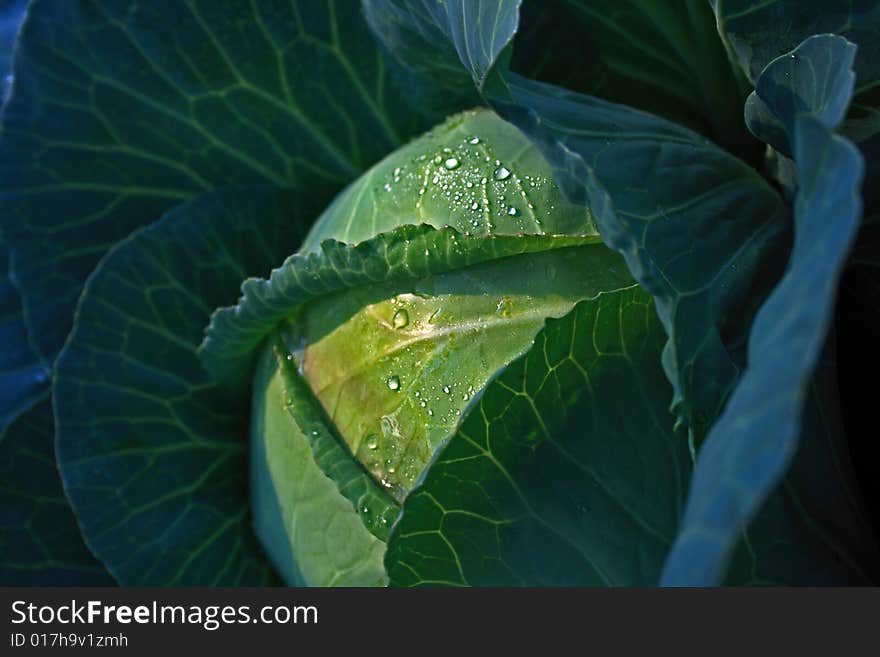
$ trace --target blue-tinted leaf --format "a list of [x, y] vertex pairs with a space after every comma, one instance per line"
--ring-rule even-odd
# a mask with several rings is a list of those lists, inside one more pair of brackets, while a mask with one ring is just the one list
[[856, 52], [855, 45], [842, 38], [832, 38], [828, 35], [817, 35], [807, 39], [796, 50], [773, 61], [757, 81], [756, 89], [751, 95], [746, 106], [746, 123], [754, 134], [789, 157], [793, 154], [788, 135], [793, 135], [795, 119], [800, 113], [808, 113], [830, 129], [840, 124], [846, 114], [855, 84], [855, 78], [852, 68]]
[[247, 475], [248, 400], [213, 383], [195, 354], [212, 309], [235, 301], [242, 278], [264, 273], [296, 248], [316, 210], [293, 192], [245, 188], [206, 194], [178, 208], [153, 225], [137, 232], [105, 257], [90, 279], [79, 305], [74, 330], [58, 362], [54, 388], [58, 456], [66, 488], [89, 546], [122, 584], [258, 584], [276, 581], [250, 529]]
[[133, 230], [156, 219], [166, 210], [200, 192], [229, 185], [291, 184], [325, 198], [413, 133], [419, 118], [389, 83], [386, 67], [360, 12], [349, 4], [336, 2], [242, 2], [235, 0], [154, 0], [138, 3], [35, 0], [31, 5], [18, 42], [14, 90], [5, 108], [0, 146], [0, 225], [11, 246], [13, 267], [20, 285], [30, 328], [42, 356], [51, 361], [63, 343], [82, 284], [103, 253]]
[[0, 4], [0, 73], [3, 77], [0, 87], [0, 102], [5, 100], [11, 86], [11, 76], [10, 72], [13, 47], [20, 23], [23, 17], [27, 4], [27, 0], [3, 0]]
[[850, 0], [846, 2], [834, 0], [711, 0], [717, 18], [719, 32], [725, 37], [743, 69], [752, 81], [757, 81], [766, 66], [777, 57], [794, 49], [803, 41], [812, 35], [827, 33], [837, 33], [859, 45], [859, 55], [854, 67], [857, 78], [866, 82], [880, 78], [880, 3], [876, 0]]
[[54, 427], [49, 393], [45, 391], [37, 402], [13, 422], [0, 439], [0, 579], [3, 586], [113, 585], [113, 579], [88, 550], [82, 540], [77, 523], [61, 485], [54, 457]]
[[757, 93], [787, 132], [799, 174], [799, 186], [795, 202], [795, 241], [787, 272], [757, 314], [749, 338], [749, 364], [726, 408], [699, 452], [681, 533], [665, 567], [663, 582], [671, 585], [715, 584], [723, 578], [728, 558], [739, 533], [786, 472], [797, 449], [810, 379], [820, 356], [833, 309], [838, 278], [857, 233], [861, 216], [860, 186], [864, 165], [856, 147], [830, 130], [843, 118], [852, 90], [852, 45], [839, 36], [817, 36], [807, 40], [790, 55], [774, 60], [758, 79]]
[[[866, 159], [866, 172], [863, 195], [867, 208], [876, 209], [880, 201], [880, 83], [880, 2], [876, 0], [851, 0], [847, 2], [827, 0], [713, 0], [719, 30], [750, 79], [756, 82], [765, 67], [778, 57], [792, 50], [811, 35], [836, 32], [859, 47], [852, 67], [857, 80], [848, 118], [841, 131], [858, 145]], [[776, 144], [777, 140], [765, 135], [767, 143]]]

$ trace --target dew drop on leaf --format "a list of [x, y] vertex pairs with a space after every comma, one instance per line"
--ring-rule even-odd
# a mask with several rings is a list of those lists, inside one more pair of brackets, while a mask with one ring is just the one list
[[390, 390], [395, 391], [399, 390], [400, 386], [400, 379], [396, 374], [387, 379], [387, 385]]
[[395, 329], [401, 329], [406, 327], [409, 323], [409, 317], [408, 313], [406, 309], [401, 308], [394, 313], [392, 320], [392, 324]]
[[500, 165], [494, 172], [494, 176], [495, 180], [504, 180], [508, 178], [512, 173], [506, 168]]

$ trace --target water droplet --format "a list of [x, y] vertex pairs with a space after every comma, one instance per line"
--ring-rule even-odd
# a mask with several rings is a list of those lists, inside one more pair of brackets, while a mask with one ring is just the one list
[[427, 413], [429, 416], [433, 416], [433, 410], [429, 409], [428, 409]]
[[479, 137], [475, 136], [471, 138], [468, 143], [475, 145], [479, 143], [480, 143], [480, 141]]
[[398, 176], [401, 174], [402, 170], [402, 168], [400, 167], [398, 167], [394, 169], [393, 174], [394, 176]]
[[463, 396], [463, 401], [468, 401], [469, 399], [469, 395], [468, 393], [464, 393]]
[[495, 180], [504, 180], [508, 178], [512, 173], [505, 167], [502, 166], [497, 168], [494, 172], [494, 176]]
[[407, 310], [401, 308], [393, 315], [392, 322], [394, 329], [401, 329], [407, 326], [409, 322], [409, 316]]
[[451, 157], [446, 159], [444, 163], [444, 167], [449, 170], [453, 170], [459, 167], [460, 163], [455, 157]]
[[469, 181], [468, 181], [465, 186], [469, 189], [473, 187], [473, 182]]
[[390, 184], [386, 183], [387, 184], [384, 184], [383, 188], [386, 192], [390, 192], [391, 190], [392, 189]]
[[421, 400], [420, 403], [420, 407], [425, 408], [426, 406], [427, 405], [425, 400]]
[[518, 211], [515, 207], [511, 206], [507, 209], [507, 214], [511, 216], [516, 216], [518, 212]]
[[478, 202], [473, 202], [471, 205], [471, 209], [474, 210], [478, 209], [479, 205]]
[[365, 444], [368, 449], [373, 450], [378, 449], [378, 436], [375, 434], [369, 434], [365, 440]]
[[387, 379], [387, 385], [390, 390], [395, 391], [399, 390], [400, 386], [400, 379], [396, 374]]
[[449, 394], [450, 392], [450, 388], [448, 385], [444, 385], [442, 389], [445, 394]]

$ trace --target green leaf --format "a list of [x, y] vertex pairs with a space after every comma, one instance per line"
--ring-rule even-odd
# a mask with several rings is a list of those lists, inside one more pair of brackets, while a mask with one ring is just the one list
[[853, 45], [841, 37], [821, 35], [809, 38], [790, 54], [773, 61], [757, 80], [757, 94], [786, 130], [800, 176], [795, 204], [795, 242], [785, 275], [759, 310], [750, 330], [748, 366], [725, 409], [708, 436], [697, 460], [682, 531], [664, 569], [663, 583], [674, 585], [712, 585], [722, 580], [732, 548], [741, 531], [786, 472], [798, 446], [809, 383], [820, 356], [833, 310], [838, 279], [858, 230], [862, 211], [859, 193], [863, 170], [862, 157], [852, 143], [832, 133], [832, 128], [843, 118], [852, 90]]
[[633, 284], [620, 255], [599, 244], [508, 257], [393, 286], [383, 282], [322, 297], [308, 304], [294, 321], [289, 347], [308, 383], [352, 453], [393, 496], [401, 502], [472, 405], [472, 400], [503, 367], [531, 348], [547, 317], [560, 317], [568, 313], [578, 301]]
[[551, 3], [533, 0], [523, 3], [519, 30], [514, 41], [511, 69], [524, 76], [641, 109], [677, 122], [709, 137], [730, 152], [749, 160], [756, 158], [758, 143], [748, 137], [740, 109], [747, 93], [745, 81], [738, 68], [731, 64], [717, 31], [713, 12], [706, 0], [567, 0]]
[[391, 85], [384, 61], [359, 11], [339, 2], [241, 2], [234, 0], [155, 0], [137, 3], [33, 1], [23, 26], [15, 63], [15, 88], [4, 111], [0, 155], [1, 229], [8, 240], [31, 331], [42, 357], [53, 361], [71, 326], [73, 309], [84, 281], [104, 253], [132, 230], [153, 221], [171, 207], [203, 191], [233, 185], [292, 185], [326, 201], [345, 183], [418, 130], [419, 117]]
[[438, 228], [451, 227], [467, 235], [599, 235], [589, 209], [566, 202], [553, 182], [551, 169], [540, 153], [521, 132], [488, 109], [479, 108], [458, 113], [380, 161], [339, 195], [317, 221], [300, 251], [318, 251], [320, 241], [330, 238], [349, 243], [362, 242], [403, 225], [428, 224]]
[[[298, 375], [290, 366], [284, 351], [275, 340], [269, 340], [258, 363], [254, 380], [251, 440], [251, 503], [255, 531], [287, 584], [314, 586], [376, 586], [388, 583], [383, 564], [385, 543], [367, 530], [364, 521], [368, 513], [372, 513], [373, 527], [385, 533], [399, 510], [392, 502], [382, 508], [381, 491], [370, 491], [376, 488], [363, 471], [354, 477], [348, 476], [351, 466], [358, 468], [342, 445], [328, 435], [325, 423], [316, 418], [305, 386], [296, 382]], [[367, 494], [357, 497], [357, 508], [352, 505], [352, 483]], [[331, 479], [324, 468], [328, 466], [337, 478]]]
[[234, 301], [241, 278], [266, 271], [296, 248], [315, 210], [296, 193], [246, 187], [200, 196], [113, 248], [91, 277], [78, 307], [75, 327], [57, 365], [54, 387], [58, 457], [65, 486], [89, 546], [121, 584], [200, 584], [253, 585], [275, 582], [275, 576], [250, 529], [247, 478], [248, 401], [213, 383], [195, 353], [212, 308]]
[[405, 501], [403, 516], [392, 533], [386, 560], [392, 585], [648, 585], [656, 581], [668, 548], [672, 544], [687, 485], [690, 459], [685, 443], [672, 433], [673, 418], [665, 411], [670, 392], [658, 359], [665, 338], [649, 295], [636, 286], [581, 302], [564, 319], [548, 320], [533, 349], [509, 366], [486, 390], [417, 489]]
[[17, 417], [0, 438], [0, 501], [3, 511], [0, 523], [0, 582], [4, 586], [112, 586], [114, 581], [83, 543], [76, 520], [61, 486], [54, 455], [54, 428], [49, 391], [44, 391], [28, 410]]
[[221, 308], [214, 312], [199, 354], [205, 366], [220, 380], [240, 385], [248, 382], [255, 350], [264, 338], [284, 319], [305, 302], [334, 291], [375, 282], [391, 285], [396, 282], [416, 279], [503, 257], [597, 242], [594, 236], [510, 236], [496, 235], [480, 237], [462, 235], [452, 228], [436, 229], [429, 225], [405, 225], [389, 233], [382, 234], [354, 246], [328, 239], [320, 244], [321, 252], [298, 253], [291, 256], [266, 279], [249, 278], [241, 286], [243, 294], [237, 306]]

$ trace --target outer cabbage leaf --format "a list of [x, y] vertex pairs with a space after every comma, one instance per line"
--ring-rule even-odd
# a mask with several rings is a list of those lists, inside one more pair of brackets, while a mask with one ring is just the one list
[[195, 354], [212, 308], [234, 301], [242, 277], [264, 272], [296, 248], [316, 210], [296, 193], [252, 187], [202, 195], [127, 239], [108, 254], [91, 277], [78, 308], [75, 328], [58, 362], [54, 384], [58, 458], [65, 486], [89, 546], [121, 584], [196, 584], [257, 585], [278, 581], [250, 529], [247, 475], [248, 400], [211, 381]]
[[103, 254], [117, 241], [198, 192], [231, 185], [293, 185], [325, 200], [370, 164], [394, 148], [417, 128], [418, 116], [392, 87], [381, 55], [360, 14], [337, 2], [240, 2], [233, 0], [165, 0], [134, 3], [33, 1], [27, 14], [16, 53], [14, 89], [4, 110], [0, 154], [0, 223], [11, 248], [13, 268], [22, 291], [30, 331], [42, 357], [53, 361], [71, 326], [73, 310], [85, 279]]
[[750, 332], [748, 366], [720, 419], [716, 422], [699, 454], [682, 531], [664, 569], [663, 584], [715, 584], [723, 578], [728, 558], [741, 530], [785, 474], [797, 449], [810, 380], [820, 356], [833, 309], [838, 279], [858, 231], [861, 215], [860, 187], [863, 170], [861, 155], [851, 143], [831, 132], [844, 116], [853, 87], [852, 63], [855, 47], [840, 36], [812, 36], [791, 53], [773, 61], [759, 77], [755, 91], [786, 132], [799, 173], [799, 185], [795, 202], [795, 240], [787, 272], [758, 312]]

